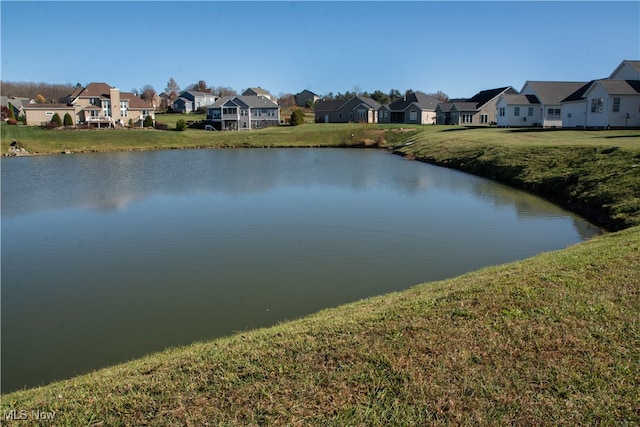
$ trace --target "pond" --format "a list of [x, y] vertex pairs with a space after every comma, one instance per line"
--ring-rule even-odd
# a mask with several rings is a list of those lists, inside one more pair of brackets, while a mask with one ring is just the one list
[[366, 297], [405, 289], [415, 284], [452, 277], [481, 267], [520, 259], [580, 242], [600, 232], [599, 228], [546, 201], [489, 180], [409, 160], [378, 150], [324, 149], [223, 149], [159, 151], [51, 156], [2, 159], [2, 392], [44, 384], [168, 348], [276, 323]]

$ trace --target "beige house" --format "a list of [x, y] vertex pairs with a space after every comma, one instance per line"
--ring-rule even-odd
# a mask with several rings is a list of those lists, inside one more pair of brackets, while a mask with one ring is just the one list
[[132, 93], [124, 92], [105, 83], [91, 83], [85, 87], [81, 87], [77, 89], [65, 99], [66, 104], [33, 104], [24, 109], [28, 125], [39, 125], [50, 122], [56, 111], [62, 119], [69, 112], [74, 125], [82, 124], [97, 127], [112, 127], [125, 126], [131, 124], [137, 127], [141, 127], [146, 117], [150, 116], [155, 120], [155, 108]]

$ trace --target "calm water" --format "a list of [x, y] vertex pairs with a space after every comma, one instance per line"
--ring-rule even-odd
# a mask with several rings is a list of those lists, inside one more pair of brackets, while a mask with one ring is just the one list
[[2, 159], [2, 388], [4, 392], [61, 379], [169, 347], [213, 338], [298, 317], [324, 308], [370, 296], [403, 289], [422, 282], [446, 278], [485, 266], [521, 259], [543, 251], [561, 248], [592, 237], [598, 228], [538, 198], [477, 177], [400, 158], [381, 151], [334, 149], [235, 149], [120, 153]]

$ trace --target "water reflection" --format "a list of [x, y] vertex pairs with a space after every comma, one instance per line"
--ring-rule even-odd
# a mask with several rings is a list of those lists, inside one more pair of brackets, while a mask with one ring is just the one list
[[253, 150], [199, 150], [122, 153], [2, 159], [2, 391], [59, 379], [157, 350], [294, 318], [327, 307], [452, 276], [485, 266], [523, 258], [543, 251], [565, 247], [594, 235], [599, 230], [577, 217], [531, 195], [466, 174], [411, 161], [380, 151], [332, 149], [259, 149]]

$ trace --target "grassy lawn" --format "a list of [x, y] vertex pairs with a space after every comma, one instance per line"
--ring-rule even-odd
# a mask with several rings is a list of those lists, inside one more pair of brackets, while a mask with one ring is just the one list
[[27, 411], [28, 419], [15, 425], [41, 425], [31, 411], [55, 412], [55, 422], [43, 425], [349, 425], [640, 425], [640, 211], [640, 131], [536, 131], [429, 126], [419, 127], [307, 124], [248, 132], [162, 131], [140, 130], [104, 131], [53, 131], [2, 125], [2, 153], [14, 138], [31, 152], [60, 152], [65, 143], [74, 151], [191, 147], [334, 146], [385, 146], [404, 156], [488, 176], [552, 198], [618, 231], [568, 248], [513, 263], [487, 268], [445, 281], [422, 284], [402, 292], [375, 297], [267, 328], [173, 349], [47, 386], [3, 395], [0, 405], [5, 415], [11, 410]]

